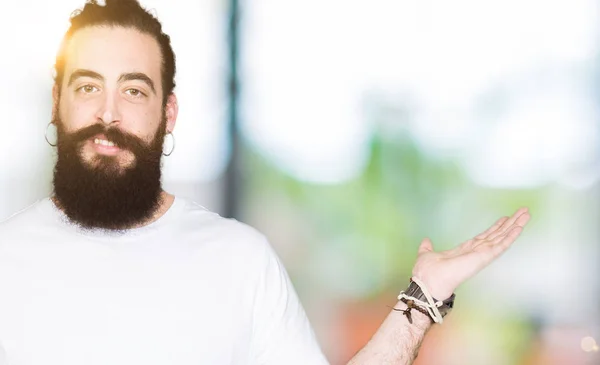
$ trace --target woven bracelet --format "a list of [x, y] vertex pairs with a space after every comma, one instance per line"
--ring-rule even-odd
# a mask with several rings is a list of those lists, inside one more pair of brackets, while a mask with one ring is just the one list
[[433, 323], [435, 322], [427, 310], [415, 304], [414, 300], [403, 298], [399, 299], [407, 305], [407, 309], [403, 310], [402, 309], [392, 308], [393, 310], [397, 311], [401, 311], [407, 318], [410, 324], [412, 324], [412, 319], [411, 310], [414, 309], [428, 317], [432, 322]]

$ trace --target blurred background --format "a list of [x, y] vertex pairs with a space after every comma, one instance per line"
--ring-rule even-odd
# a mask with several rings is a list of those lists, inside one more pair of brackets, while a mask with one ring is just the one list
[[[438, 250], [463, 242], [521, 206], [529, 206], [533, 218], [520, 239], [500, 260], [458, 289], [455, 309], [442, 326], [436, 326], [427, 336], [416, 365], [503, 365], [600, 364], [600, 251], [598, 247], [600, 208], [600, 29], [598, 0], [371, 1], [311, 0], [141, 0], [142, 4], [156, 13], [171, 37], [177, 58], [177, 90], [180, 107], [174, 155], [164, 159], [164, 185], [168, 191], [193, 199], [210, 209], [253, 225], [267, 235], [287, 268], [330, 363], [343, 364], [366, 343], [393, 306], [399, 291], [407, 286], [419, 242], [429, 236]], [[51, 114], [51, 92], [54, 58], [72, 11], [83, 6], [83, 0], [13, 2], [0, 13], [0, 102], [4, 135], [0, 144], [0, 220], [50, 194], [54, 154], [43, 138]]]

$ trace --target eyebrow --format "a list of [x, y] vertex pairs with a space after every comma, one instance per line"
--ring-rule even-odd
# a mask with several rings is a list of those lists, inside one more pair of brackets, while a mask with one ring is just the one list
[[118, 82], [128, 81], [135, 80], [141, 81], [147, 84], [154, 94], [156, 94], [154, 83], [150, 77], [143, 73], [135, 72], [133, 73], [125, 73], [120, 75]]
[[[119, 76], [118, 82], [137, 80], [141, 81], [147, 84], [154, 94], [156, 94], [154, 83], [150, 77], [143, 73], [137, 72], [133, 72], [131, 73], [124, 73]], [[72, 72], [69, 78], [67, 86], [70, 86], [73, 82], [79, 78], [86, 77], [96, 79], [100, 81], [105, 81], [104, 77], [100, 74], [94, 71], [85, 69], [77, 69]]]
[[71, 85], [76, 79], [84, 77], [87, 77], [96, 79], [100, 81], [104, 81], [104, 77], [98, 73], [90, 70], [82, 69], [76, 69], [76, 70], [72, 72], [69, 78], [67, 86], [71, 86]]

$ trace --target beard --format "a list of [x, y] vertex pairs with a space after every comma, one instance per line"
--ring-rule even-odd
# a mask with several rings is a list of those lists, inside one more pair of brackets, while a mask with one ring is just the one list
[[[85, 229], [101, 229], [119, 231], [136, 226], [149, 220], [161, 205], [161, 159], [165, 133], [166, 119], [164, 116], [152, 142], [148, 143], [136, 136], [102, 124], [97, 124], [69, 133], [65, 129], [60, 118], [54, 120], [57, 130], [57, 161], [54, 169], [53, 184], [54, 197], [58, 206], [73, 223]], [[128, 167], [121, 166], [118, 156], [94, 155], [91, 162], [85, 161], [82, 155], [84, 144], [97, 134], [103, 134], [121, 150], [119, 154], [129, 151], [135, 157]]]

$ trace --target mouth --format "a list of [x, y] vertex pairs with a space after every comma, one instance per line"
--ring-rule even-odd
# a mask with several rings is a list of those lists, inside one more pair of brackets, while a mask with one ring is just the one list
[[109, 140], [106, 136], [102, 134], [97, 135], [92, 137], [88, 141], [92, 146], [97, 153], [105, 155], [111, 155], [109, 156], [115, 155], [122, 150], [113, 142]]

